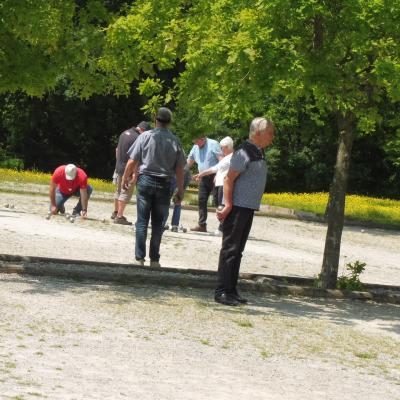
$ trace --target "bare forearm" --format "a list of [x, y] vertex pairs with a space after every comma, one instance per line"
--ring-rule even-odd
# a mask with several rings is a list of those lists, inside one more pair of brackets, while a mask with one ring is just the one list
[[232, 207], [232, 204], [234, 181], [232, 178], [230, 178], [227, 176], [224, 181], [223, 189], [224, 203], [226, 207]]
[[80, 191], [81, 197], [81, 201], [83, 211], [88, 209], [88, 198], [87, 189], [81, 189]]
[[55, 196], [56, 184], [55, 186], [52, 182], [50, 185], [50, 187], [49, 194], [51, 206], [54, 207], [56, 206], [56, 201]]
[[177, 187], [179, 193], [183, 194], [184, 188], [184, 168], [182, 167], [177, 167], [175, 171], [176, 175]]
[[129, 159], [126, 166], [123, 176], [123, 178], [127, 180], [128, 178], [132, 176], [132, 174], [136, 173], [138, 168], [139, 162], [136, 160]]

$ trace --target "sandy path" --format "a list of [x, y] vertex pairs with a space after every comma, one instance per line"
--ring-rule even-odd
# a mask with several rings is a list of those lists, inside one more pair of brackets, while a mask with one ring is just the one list
[[289, 400], [293, 399], [394, 400], [400, 398], [400, 340], [399, 307], [355, 302], [328, 302], [250, 295], [251, 305], [231, 310], [210, 301], [208, 292], [201, 290], [167, 289], [151, 287], [131, 287], [45, 278], [33, 278], [0, 274], [0, 399], [128, 399], [155, 400], [250, 399], [259, 400], [272, 399]]
[[[134, 234], [132, 228], [108, 223], [112, 204], [105, 202], [91, 202], [89, 212], [92, 217], [107, 219], [107, 223], [88, 221], [78, 221], [72, 225], [60, 216], [49, 221], [43, 217], [46, 213], [47, 197], [0, 193], [0, 253], [94, 260], [127, 263], [134, 262]], [[241, 272], [249, 272], [313, 277], [320, 271], [326, 231], [326, 227], [320, 224], [256, 216], [251, 233], [252, 240], [248, 241], [242, 263]], [[366, 271], [362, 277], [365, 282], [400, 285], [400, 233], [375, 229], [365, 229], [349, 227], [344, 229], [341, 256], [341, 268], [348, 262], [359, 260], [367, 263]], [[187, 233], [181, 234], [166, 232], [163, 238], [161, 249], [161, 265], [173, 267], [216, 269], [220, 247], [220, 237]], [[182, 221], [187, 228], [196, 224], [197, 212], [183, 210]], [[209, 214], [209, 230], [214, 231], [218, 225], [214, 214]], [[127, 215], [131, 220], [135, 220], [136, 207], [132, 205], [127, 208]], [[4, 204], [15, 204], [15, 210], [4, 208]], [[67, 204], [67, 211], [73, 207], [72, 199]]]

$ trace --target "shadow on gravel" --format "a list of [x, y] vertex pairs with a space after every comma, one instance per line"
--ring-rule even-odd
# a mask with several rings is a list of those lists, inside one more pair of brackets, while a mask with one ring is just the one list
[[[353, 326], [360, 322], [371, 322], [379, 320], [376, 324], [377, 328], [396, 334], [400, 336], [400, 306], [392, 304], [383, 304], [353, 300], [328, 300], [305, 298], [281, 297], [274, 295], [251, 293], [241, 293], [249, 299], [249, 305], [238, 307], [228, 307], [217, 304], [213, 301], [213, 290], [187, 287], [159, 286], [152, 284], [131, 284], [127, 285], [116, 283], [109, 284], [91, 280], [71, 279], [67, 278], [35, 277], [23, 276], [24, 280], [32, 286], [25, 293], [32, 295], [50, 294], [56, 296], [62, 296], [64, 291], [68, 292], [98, 294], [107, 293], [106, 303], [119, 305], [128, 304], [132, 302], [151, 302], [155, 304], [161, 304], [171, 307], [176, 307], [175, 298], [195, 300], [199, 307], [206, 307], [218, 313], [229, 315], [268, 316], [273, 313], [282, 316], [290, 317], [322, 319], [338, 325]], [[6, 281], [19, 283], [21, 279], [9, 275]]]

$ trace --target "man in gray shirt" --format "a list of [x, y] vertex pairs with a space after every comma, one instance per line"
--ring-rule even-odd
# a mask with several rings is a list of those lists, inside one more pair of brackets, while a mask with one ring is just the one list
[[121, 184], [125, 187], [136, 182], [137, 186], [136, 196], [137, 202], [137, 213], [135, 255], [136, 260], [140, 265], [144, 265], [146, 253], [146, 246], [147, 230], [151, 214], [152, 230], [149, 253], [151, 267], [159, 267], [160, 256], [159, 252], [163, 229], [163, 220], [168, 211], [170, 200], [170, 183], [176, 174], [177, 186], [176, 202], [181, 202], [183, 195], [184, 168], [186, 161], [180, 141], [168, 128], [172, 119], [172, 113], [168, 108], [160, 107], [155, 118], [155, 128], [140, 135], [128, 152], [130, 159], [127, 164]]
[[255, 118], [251, 123], [249, 137], [233, 154], [227, 176], [225, 177], [223, 190], [224, 196], [223, 202], [224, 206], [222, 210], [217, 211], [217, 217], [222, 223], [223, 236], [218, 268], [218, 283], [215, 293], [215, 301], [225, 305], [236, 306], [242, 303], [247, 303], [246, 299], [242, 298], [237, 291], [237, 285], [242, 254], [244, 250], [253, 221], [254, 211], [259, 209], [266, 182], [267, 168], [263, 150], [272, 143], [275, 133], [275, 128], [272, 122], [262, 118]]

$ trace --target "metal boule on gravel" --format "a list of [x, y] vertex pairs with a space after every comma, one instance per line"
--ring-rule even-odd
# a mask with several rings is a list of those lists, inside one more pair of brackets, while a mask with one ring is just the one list
[[15, 207], [14, 204], [10, 204], [9, 208], [12, 209], [16, 208]]
[[4, 208], [5, 206], [5, 208], [9, 208], [9, 204], [5, 204]]
[[51, 217], [51, 213], [50, 210], [47, 214], [46, 218], [48, 221]]
[[71, 216], [69, 219], [70, 222], [73, 223], [75, 222], [75, 218]]

